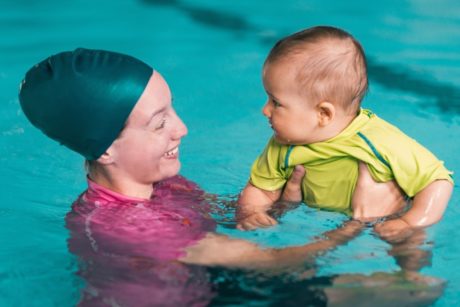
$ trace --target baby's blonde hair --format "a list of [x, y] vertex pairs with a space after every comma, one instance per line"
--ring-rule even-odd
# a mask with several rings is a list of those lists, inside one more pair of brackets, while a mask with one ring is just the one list
[[340, 29], [327, 26], [318, 26], [295, 33], [278, 41], [269, 53], [264, 65], [271, 64], [285, 59], [299, 61], [297, 68], [297, 79], [301, 87], [301, 91], [317, 102], [326, 101], [339, 105], [348, 112], [357, 112], [368, 88], [367, 68], [365, 54], [359, 42], [348, 33]]

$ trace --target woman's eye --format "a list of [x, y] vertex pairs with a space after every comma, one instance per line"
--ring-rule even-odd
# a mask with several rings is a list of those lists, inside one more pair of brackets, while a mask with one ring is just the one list
[[155, 130], [159, 130], [165, 127], [166, 121], [166, 120], [167, 119], [163, 118], [160, 123], [155, 129]]
[[273, 102], [274, 107], [280, 107], [281, 105], [278, 101], [274, 100], [272, 100]]

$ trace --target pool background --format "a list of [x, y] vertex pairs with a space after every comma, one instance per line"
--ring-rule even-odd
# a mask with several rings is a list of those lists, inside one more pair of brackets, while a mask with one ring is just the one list
[[[54, 53], [79, 47], [110, 49], [134, 55], [151, 64], [164, 75], [172, 90], [176, 109], [188, 126], [190, 132], [181, 145], [182, 174], [198, 183], [207, 191], [223, 195], [236, 195], [245, 183], [251, 162], [263, 148], [271, 132], [260, 111], [266, 98], [260, 80], [261, 65], [272, 44], [284, 35], [312, 25], [325, 24], [341, 27], [349, 31], [363, 44], [369, 59], [370, 91], [363, 105], [391, 122], [434, 152], [457, 175], [460, 171], [460, 161], [456, 155], [460, 150], [460, 20], [460, 4], [456, 1], [388, 1], [384, 3], [329, 1], [233, 1], [137, 0], [64, 1], [0, 0], [0, 161], [0, 306], [67, 306], [77, 303], [82, 282], [75, 274], [77, 267], [76, 260], [67, 250], [64, 217], [74, 199], [85, 187], [82, 158], [49, 140], [29, 124], [21, 112], [17, 97], [18, 85], [28, 67]], [[448, 280], [448, 287], [435, 306], [451, 306], [460, 300], [460, 246], [457, 242], [460, 194], [457, 182], [452, 200], [442, 222], [428, 230], [434, 243], [432, 265], [421, 272]], [[284, 223], [273, 229], [244, 234], [221, 227], [222, 232], [277, 246], [301, 243], [338, 222], [335, 214], [300, 208], [283, 217]], [[358, 272], [391, 271], [397, 268], [392, 258], [386, 256], [386, 245], [367, 233], [348, 245], [319, 260], [324, 264], [319, 273]]]

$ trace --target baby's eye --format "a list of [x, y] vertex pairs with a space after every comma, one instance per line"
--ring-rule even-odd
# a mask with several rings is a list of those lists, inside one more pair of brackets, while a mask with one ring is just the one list
[[275, 108], [278, 107], [282, 106], [281, 105], [278, 101], [274, 100], [272, 100], [273, 104]]

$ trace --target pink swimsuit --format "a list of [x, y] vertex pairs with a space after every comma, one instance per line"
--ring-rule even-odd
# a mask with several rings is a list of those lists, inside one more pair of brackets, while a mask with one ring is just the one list
[[66, 224], [71, 233], [68, 242], [70, 251], [79, 257], [82, 263], [79, 273], [87, 283], [79, 306], [204, 306], [213, 297], [205, 269], [201, 267], [184, 265], [176, 260], [185, 254], [184, 249], [204, 237], [206, 233], [215, 229], [215, 222], [207, 216], [208, 206], [203, 198], [204, 193], [193, 183], [178, 175], [156, 185], [151, 200], [146, 200], [129, 197], [116, 193], [88, 180], [88, 188], [74, 203], [66, 218]]

